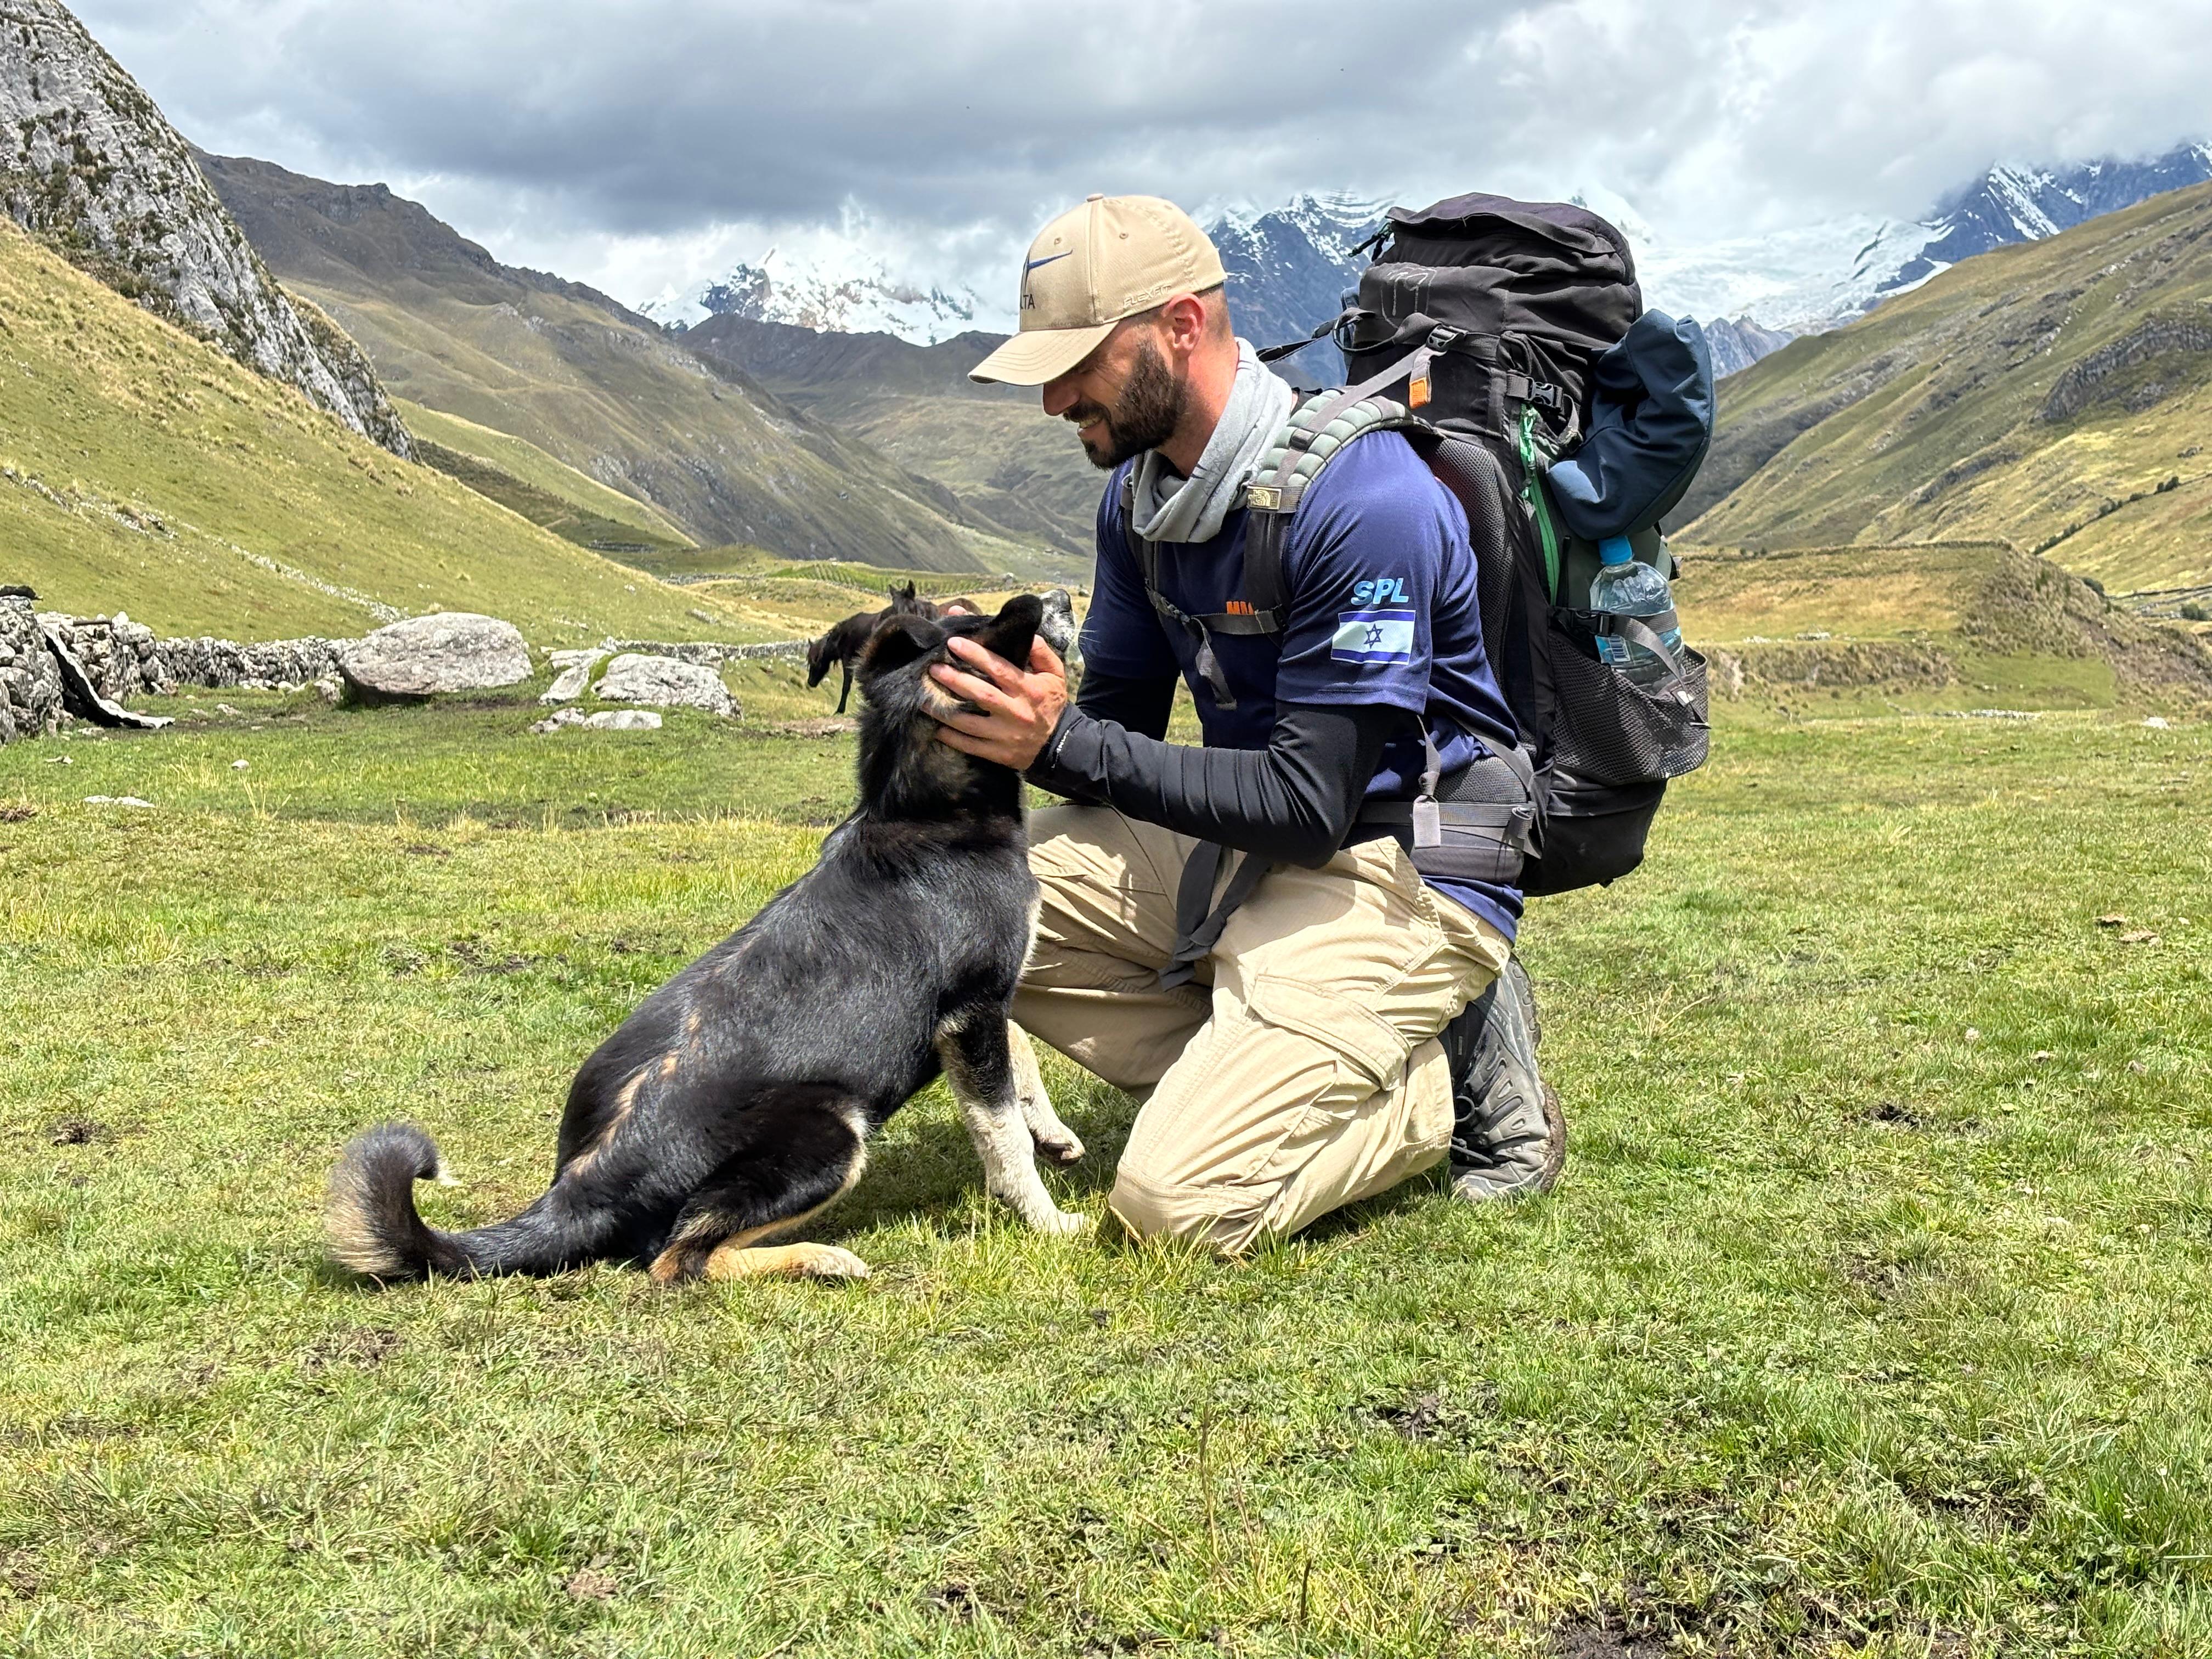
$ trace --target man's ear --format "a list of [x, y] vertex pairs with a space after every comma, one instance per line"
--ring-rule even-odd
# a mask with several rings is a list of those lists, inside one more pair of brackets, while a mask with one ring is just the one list
[[1042, 600], [1032, 594], [1018, 594], [1010, 600], [976, 636], [987, 647], [1020, 667], [1027, 669], [1033, 645], [1042, 616]]
[[896, 670], [942, 647], [947, 635], [934, 621], [902, 611], [884, 620], [877, 625], [860, 657], [859, 671], [863, 682]]

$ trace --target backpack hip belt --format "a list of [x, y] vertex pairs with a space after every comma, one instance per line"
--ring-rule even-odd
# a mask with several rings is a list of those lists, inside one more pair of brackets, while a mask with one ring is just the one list
[[1425, 724], [1423, 736], [1426, 761], [1417, 797], [1410, 801], [1372, 801], [1364, 804], [1354, 820], [1356, 825], [1383, 827], [1399, 832], [1418, 872], [1428, 878], [1511, 885], [1517, 882], [1527, 858], [1535, 854], [1538, 812], [1534, 769], [1528, 756], [1518, 746], [1483, 756], [1443, 780], [1439, 752]]

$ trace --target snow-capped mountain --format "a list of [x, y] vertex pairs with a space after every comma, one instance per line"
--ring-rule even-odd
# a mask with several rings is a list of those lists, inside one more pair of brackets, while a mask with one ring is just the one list
[[854, 247], [808, 258], [771, 246], [756, 263], [738, 263], [719, 279], [683, 289], [671, 288], [639, 307], [641, 313], [669, 327], [686, 328], [714, 315], [730, 315], [834, 332], [884, 332], [926, 346], [979, 327], [1012, 329], [1011, 308], [989, 307], [972, 289], [913, 280], [896, 274], [884, 260]]
[[2090, 219], [2136, 204], [2154, 195], [2212, 179], [2212, 145], [2199, 143], [2183, 145], [2150, 161], [2098, 161], [2053, 171], [1996, 167], [1974, 184], [1943, 200], [1928, 227], [1933, 234], [1916, 263], [1910, 263], [1898, 273], [1905, 283], [2000, 245], [2043, 239]]
[[[2006, 244], [2040, 239], [2164, 191], [2212, 179], [2212, 145], [2193, 142], [2148, 161], [2099, 161], [2050, 169], [1995, 166], [1915, 221], [1853, 215], [1718, 242], [1680, 243], [1658, 232], [1621, 196], [1595, 187], [1571, 197], [1614, 222], [1629, 235], [1649, 305], [1706, 321], [1721, 373], [1743, 368], [1796, 336], [1837, 327], [1964, 258]], [[986, 300], [974, 287], [893, 266], [873, 243], [845, 236], [806, 254], [775, 248], [712, 282], [667, 291], [639, 308], [663, 324], [684, 327], [716, 313], [792, 324], [822, 331], [888, 333], [925, 346], [969, 330], [1010, 331], [1016, 322], [1009, 304]], [[1231, 210], [1208, 227], [1228, 272], [1229, 293], [1240, 333], [1262, 345], [1295, 339], [1335, 314], [1364, 259], [1352, 253], [1382, 226], [1385, 204], [1353, 195], [1305, 193], [1272, 210]], [[1340, 365], [1324, 346], [1293, 361], [1311, 375], [1330, 377]]]
[[[1349, 195], [1308, 193], [1270, 211], [1231, 210], [1206, 228], [1227, 271], [1226, 290], [1238, 333], [1262, 346], [1294, 340], [1337, 314], [1364, 262], [1352, 253], [1382, 226], [1388, 203]], [[1313, 356], [1331, 358], [1328, 369], [1313, 364], [1314, 374], [1334, 373], [1334, 354], [1318, 348]]]

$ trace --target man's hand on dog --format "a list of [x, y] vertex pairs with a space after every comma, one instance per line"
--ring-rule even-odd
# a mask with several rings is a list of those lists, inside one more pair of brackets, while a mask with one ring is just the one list
[[966, 669], [946, 663], [928, 670], [940, 687], [980, 712], [939, 714], [939, 739], [967, 754], [1024, 770], [1032, 764], [1049, 740], [1069, 700], [1066, 666], [1057, 653], [1041, 639], [1034, 641], [1027, 672], [969, 638], [955, 637], [949, 648]]

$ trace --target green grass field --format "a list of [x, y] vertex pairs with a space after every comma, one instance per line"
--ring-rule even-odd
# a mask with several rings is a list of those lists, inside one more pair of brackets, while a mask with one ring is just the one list
[[[747, 667], [737, 726], [677, 714], [661, 732], [527, 734], [527, 693], [428, 709], [341, 713], [308, 699], [206, 693], [165, 733], [12, 744], [0, 764], [0, 1650], [35, 1656], [301, 1655], [2191, 1655], [2212, 1652], [2212, 727], [2097, 710], [2019, 720], [1782, 717], [1748, 702], [1727, 709], [1708, 769], [1677, 787], [1648, 868], [1615, 889], [1539, 902], [1525, 933], [1573, 1148], [1556, 1194], [1477, 1212], [1424, 1181], [1243, 1264], [1021, 1233], [983, 1196], [965, 1134], [934, 1091], [893, 1123], [860, 1189], [817, 1227], [875, 1265], [864, 1285], [751, 1283], [664, 1293], [630, 1271], [374, 1291], [323, 1265], [315, 1211], [328, 1162], [352, 1132], [388, 1115], [429, 1125], [465, 1186], [423, 1194], [434, 1218], [467, 1224], [513, 1211], [542, 1186], [570, 1072], [643, 994], [799, 872], [849, 794], [850, 738], [797, 724], [830, 699]], [[1056, 1061], [1048, 1076], [1091, 1154], [1054, 1189], [1095, 1216], [1133, 1106]], [[152, 810], [82, 805], [92, 793], [142, 795]]]

